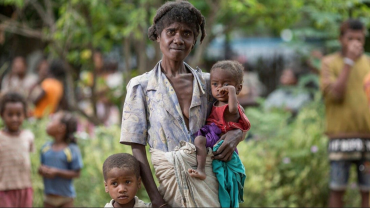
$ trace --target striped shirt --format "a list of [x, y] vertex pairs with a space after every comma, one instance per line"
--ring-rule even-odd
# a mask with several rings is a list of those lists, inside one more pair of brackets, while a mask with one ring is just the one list
[[33, 148], [34, 136], [32, 132], [28, 130], [23, 130], [19, 136], [11, 136], [7, 134], [0, 130], [0, 191], [22, 189], [32, 187], [31, 180], [31, 168], [29, 152], [33, 152]]

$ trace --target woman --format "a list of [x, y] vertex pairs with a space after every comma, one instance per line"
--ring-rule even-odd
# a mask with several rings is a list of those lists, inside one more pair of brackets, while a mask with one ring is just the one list
[[[131, 145], [133, 153], [140, 163], [141, 177], [154, 207], [163, 207], [167, 205], [158, 190], [154, 181], [146, 155], [145, 146], [148, 142], [151, 148], [158, 149], [166, 152], [171, 151], [183, 141], [194, 142], [194, 135], [205, 123], [214, 100], [210, 91], [209, 74], [203, 73], [198, 69], [194, 70], [184, 62], [195, 44], [201, 29], [201, 42], [206, 35], [204, 29], [205, 21], [200, 11], [188, 2], [181, 1], [179, 2], [167, 2], [158, 9], [152, 25], [148, 31], [148, 35], [151, 40], [158, 42], [163, 56], [161, 61], [149, 72], [132, 79], [127, 87], [127, 93], [123, 111], [123, 115], [121, 135], [121, 143]], [[225, 142], [214, 155], [214, 159], [228, 161], [236, 147], [243, 137], [241, 130], [233, 130], [223, 136]]]

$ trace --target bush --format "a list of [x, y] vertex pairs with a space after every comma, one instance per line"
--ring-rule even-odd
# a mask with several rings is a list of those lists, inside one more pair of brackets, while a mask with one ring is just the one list
[[[327, 155], [327, 144], [328, 140], [324, 135], [324, 107], [320, 95], [316, 95], [316, 100], [300, 111], [296, 118], [292, 119], [283, 112], [276, 112], [266, 113], [261, 108], [247, 109], [246, 113], [252, 124], [252, 132], [261, 140], [254, 140], [243, 143], [238, 146], [239, 152], [246, 153], [239, 155], [245, 166], [247, 178], [245, 184], [244, 198], [245, 202], [240, 206], [255, 207], [259, 206], [266, 207], [270, 206], [279, 207], [327, 207], [329, 192], [328, 184], [329, 178], [329, 163]], [[347, 206], [356, 206], [360, 205], [358, 191], [352, 188], [347, 195]], [[351, 182], [355, 177], [355, 170], [351, 171]], [[254, 128], [257, 123], [265, 127], [263, 128], [258, 126]], [[267, 122], [262, 125], [261, 121]], [[272, 125], [267, 127], [266, 123]]]

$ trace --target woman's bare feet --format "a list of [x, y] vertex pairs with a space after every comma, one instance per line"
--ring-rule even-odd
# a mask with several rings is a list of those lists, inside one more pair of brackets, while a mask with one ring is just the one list
[[206, 175], [204, 171], [196, 170], [190, 168], [189, 167], [188, 172], [191, 177], [193, 177], [197, 178], [201, 180], [205, 180], [206, 179]]

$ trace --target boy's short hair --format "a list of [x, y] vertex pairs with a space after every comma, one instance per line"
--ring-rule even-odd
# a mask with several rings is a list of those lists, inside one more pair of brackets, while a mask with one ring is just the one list
[[365, 29], [364, 25], [360, 20], [356, 19], [349, 19], [341, 23], [340, 28], [340, 36], [343, 36], [347, 30], [363, 31], [365, 34]]
[[233, 75], [233, 79], [236, 81], [237, 85], [239, 85], [243, 83], [243, 74], [244, 68], [238, 61], [226, 60], [222, 60], [224, 61], [219, 61], [215, 64], [213, 65], [211, 69], [211, 74], [214, 69], [219, 68], [225, 70], [226, 70], [232, 74]]
[[108, 157], [105, 161], [103, 165], [103, 170], [104, 180], [106, 180], [107, 174], [111, 169], [116, 168], [128, 168], [133, 169], [136, 176], [138, 179], [140, 176], [140, 168], [139, 163], [136, 159], [136, 158], [129, 154], [125, 153], [117, 153], [119, 154], [114, 154]]
[[21, 94], [13, 92], [9, 92], [2, 95], [0, 101], [0, 115], [2, 115], [4, 113], [5, 107], [7, 103], [15, 103], [19, 102], [23, 104], [23, 108], [25, 116], [27, 115], [27, 104], [25, 99]]

